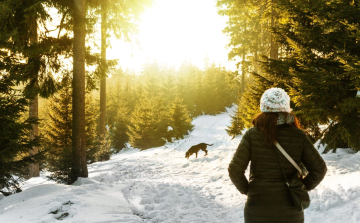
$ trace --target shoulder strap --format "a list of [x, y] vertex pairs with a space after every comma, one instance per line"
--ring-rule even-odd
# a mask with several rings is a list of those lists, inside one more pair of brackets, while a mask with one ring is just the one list
[[302, 175], [302, 171], [301, 169], [296, 163], [286, 152], [277, 141], [275, 141], [275, 145], [279, 150], [288, 160], [299, 172], [301, 176]]
[[284, 171], [279, 159], [278, 155], [276, 150], [274, 148], [274, 152], [278, 161], [279, 164], [285, 180], [286, 181], [286, 185], [289, 186], [288, 180], [286, 176], [285, 171]]

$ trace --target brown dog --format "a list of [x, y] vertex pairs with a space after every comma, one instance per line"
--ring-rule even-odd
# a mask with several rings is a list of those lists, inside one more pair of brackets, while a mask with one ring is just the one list
[[196, 159], [197, 157], [197, 155], [200, 149], [205, 152], [205, 155], [203, 156], [206, 156], [208, 151], [206, 150], [207, 146], [212, 146], [213, 144], [200, 143], [200, 144], [195, 145], [191, 147], [190, 148], [186, 153], [185, 156], [185, 158], [189, 159], [189, 158], [194, 152], [196, 155]]

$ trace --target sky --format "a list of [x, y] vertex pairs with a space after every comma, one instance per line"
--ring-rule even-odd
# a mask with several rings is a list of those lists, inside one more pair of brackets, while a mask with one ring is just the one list
[[142, 21], [139, 25], [139, 33], [133, 36], [138, 40], [133, 43], [125, 43], [119, 40], [113, 39], [109, 40], [112, 48], [107, 50], [107, 59], [119, 59], [119, 65], [124, 69], [128, 69], [137, 72], [141, 70], [143, 64], [155, 61], [161, 65], [165, 65], [177, 68], [185, 61], [190, 62], [203, 70], [206, 58], [211, 63], [225, 67], [229, 70], [236, 70], [235, 62], [228, 62], [228, 55], [229, 49], [225, 47], [229, 41], [228, 37], [222, 32], [226, 25], [227, 18], [219, 15], [216, 6], [216, 0], [154, 0], [153, 6], [145, 11], [141, 17]]

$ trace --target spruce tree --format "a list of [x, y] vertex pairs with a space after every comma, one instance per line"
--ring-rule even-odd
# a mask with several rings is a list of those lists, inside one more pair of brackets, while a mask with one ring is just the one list
[[287, 71], [277, 74], [290, 88], [290, 95], [296, 106], [295, 111], [310, 128], [319, 124], [324, 124], [328, 125], [323, 134], [322, 142], [326, 144], [325, 152], [341, 147], [352, 147], [356, 152], [360, 150], [360, 120], [359, 111], [360, 100], [356, 95], [360, 84], [354, 80], [359, 79], [359, 73], [350, 67], [357, 67], [359, 52], [359, 42], [356, 35], [360, 29], [358, 4], [353, 1], [338, 1], [330, 2], [323, 0], [314, 2], [290, 1], [278, 1], [278, 8], [283, 10], [289, 19], [279, 25], [274, 32], [277, 36], [278, 42], [282, 44], [287, 53], [286, 57], [280, 63], [272, 65], [276, 69], [287, 68]]
[[185, 105], [184, 106], [183, 101], [180, 97], [176, 97], [172, 104], [170, 112], [170, 126], [172, 129], [170, 132], [171, 137], [175, 137], [177, 139], [181, 139], [191, 131], [192, 131], [193, 127], [194, 127], [191, 122], [192, 120], [189, 114], [189, 112]]
[[[72, 165], [73, 160], [72, 153], [72, 96], [71, 79], [69, 75], [65, 75], [61, 81], [62, 87], [51, 99], [50, 104], [49, 122], [45, 129], [45, 148], [47, 151], [47, 163], [46, 167], [51, 173], [49, 178], [57, 182], [67, 184], [72, 184], [71, 178], [72, 174]], [[88, 93], [85, 106], [86, 106], [85, 132], [86, 136], [87, 159], [87, 163], [92, 163], [98, 161], [108, 160], [110, 157], [110, 151], [108, 137], [106, 137], [102, 140], [98, 137], [96, 126], [96, 122], [98, 115], [97, 108], [92, 102], [92, 98]]]
[[130, 1], [116, 0], [88, 0], [88, 5], [93, 8], [98, 9], [94, 11], [101, 15], [101, 59], [99, 72], [100, 80], [100, 121], [99, 130], [100, 136], [105, 134], [106, 118], [106, 81], [108, 73], [108, 67], [115, 61], [108, 61], [106, 57], [106, 51], [109, 46], [108, 39], [111, 33], [112, 35], [120, 39], [121, 38], [126, 41], [130, 41], [131, 40], [130, 36], [136, 31], [137, 23], [140, 19], [139, 15], [151, 4], [151, 0], [134, 0]]
[[[26, 97], [29, 101], [29, 117], [38, 118], [38, 96], [44, 97], [48, 97], [56, 91], [56, 83], [51, 73], [58, 72], [61, 66], [61, 63], [58, 56], [71, 47], [71, 40], [66, 36], [59, 36], [56, 38], [48, 35], [48, 29], [47, 25], [50, 17], [46, 6], [51, 7], [53, 1], [35, 0], [15, 0], [11, 1], [1, 1], [0, 24], [0, 48], [6, 50], [8, 54], [3, 54], [1, 58], [7, 58], [8, 63], [11, 63], [11, 68], [7, 69], [12, 75], [16, 76], [18, 83], [22, 83], [24, 87], [23, 92]], [[39, 176], [39, 164], [31, 164], [29, 167], [29, 177]], [[32, 130], [28, 133], [31, 138], [38, 136], [38, 124], [34, 122]], [[29, 150], [29, 153], [34, 154], [38, 153], [38, 148], [34, 147]]]
[[[23, 172], [25, 168], [27, 168], [30, 163], [35, 163], [40, 154], [29, 156], [28, 150], [34, 146], [39, 146], [39, 142], [38, 138], [32, 139], [28, 137], [29, 132], [32, 128], [32, 124], [37, 123], [37, 119], [28, 119], [24, 121], [21, 121], [21, 116], [26, 110], [27, 100], [17, 92], [14, 88], [15, 81], [11, 77], [3, 71], [0, 80], [0, 160], [0, 193], [7, 195], [12, 193], [21, 191], [20, 187], [20, 183], [24, 178]], [[1, 59], [0, 62], [0, 66], [3, 67], [4, 63]]]
[[86, 141], [85, 128], [85, 59], [86, 49], [85, 45], [86, 29], [86, 0], [74, 0], [73, 17], [73, 30], [74, 34], [73, 43], [73, 77], [72, 86], [73, 90], [72, 95], [73, 96], [72, 103], [72, 115], [73, 119], [72, 140], [72, 153], [73, 161], [71, 181], [72, 183], [76, 181], [78, 177], [88, 177], [88, 173], [86, 155], [86, 146], [84, 142]]
[[231, 136], [241, 133], [242, 128], [251, 126], [251, 121], [255, 114], [259, 112], [259, 101], [262, 94], [266, 89], [275, 86], [283, 87], [282, 82], [279, 83], [274, 80], [271, 74], [266, 73], [261, 65], [267, 65], [260, 62], [265, 60], [261, 58], [262, 56], [272, 61], [276, 62], [279, 56], [282, 56], [283, 50], [279, 50], [279, 44], [277, 41], [277, 36], [273, 34], [273, 30], [279, 23], [279, 21], [287, 21], [286, 15], [277, 12], [282, 12], [278, 7], [277, 1], [258, 1], [218, 0], [217, 5], [219, 9], [219, 14], [229, 16], [228, 25], [224, 30], [230, 37], [229, 47], [231, 47], [231, 51], [229, 54], [229, 59], [234, 59], [238, 61], [237, 65], [239, 69], [239, 77], [237, 82], [240, 83], [240, 90], [237, 96], [237, 109], [232, 116], [232, 124], [226, 129]]
[[[196, 87], [193, 81], [197, 79], [195, 78], [202, 73], [199, 69], [199, 68], [188, 62], [184, 62], [180, 67], [178, 73], [178, 81], [177, 85], [176, 90], [177, 95], [183, 99], [184, 104], [185, 104], [192, 115], [195, 114], [195, 109], [198, 109], [198, 105], [194, 106], [195, 105], [194, 100], [195, 102], [195, 91]], [[210, 92], [205, 92], [208, 93]]]
[[159, 107], [157, 102], [146, 97], [142, 97], [136, 106], [135, 109], [131, 115], [129, 129], [128, 133], [129, 137], [129, 143], [134, 147], [142, 149], [147, 149], [152, 147], [156, 147], [164, 145], [166, 141], [167, 133], [168, 122], [164, 113], [162, 112], [163, 108]]
[[231, 106], [233, 102], [235, 102], [237, 94], [237, 84], [235, 80], [230, 76], [235, 74], [224, 70], [225, 68], [217, 67], [213, 64], [204, 71], [204, 87], [203, 91], [206, 92], [206, 95], [204, 103], [204, 110], [205, 114], [209, 114], [214, 115], [223, 112], [225, 108]]
[[262, 95], [264, 91], [273, 86], [278, 86], [273, 82], [266, 78], [272, 78], [268, 76], [265, 77], [256, 73], [252, 73], [253, 82], [250, 84], [248, 84], [248, 87], [245, 93], [239, 95], [237, 107], [234, 113], [231, 117], [231, 125], [226, 129], [229, 135], [233, 137], [239, 134], [242, 134], [242, 129], [252, 127], [252, 120], [256, 114], [260, 113], [260, 100]]
[[194, 90], [193, 95], [194, 93], [194, 111], [190, 114], [193, 116], [195, 116], [202, 115], [205, 108], [206, 104], [207, 93], [205, 89], [204, 76], [204, 72], [196, 72], [193, 78]]
[[205, 105], [203, 110], [205, 114], [215, 115], [218, 111], [218, 107], [216, 103], [218, 100], [219, 96], [216, 91], [217, 87], [217, 68], [216, 70], [214, 63], [212, 66], [207, 68], [204, 72], [204, 92], [206, 92], [206, 96], [204, 105]]
[[49, 119], [48, 125], [45, 129], [45, 147], [47, 151], [47, 163], [46, 167], [51, 173], [49, 178], [60, 183], [71, 184], [72, 156], [72, 91], [70, 85], [71, 79], [67, 76], [65, 76], [62, 81], [63, 88], [56, 94], [51, 97]]
[[125, 147], [125, 143], [129, 142], [129, 137], [127, 133], [128, 131], [129, 121], [130, 111], [128, 107], [128, 105], [124, 103], [120, 105], [116, 115], [116, 117], [114, 125], [111, 131], [111, 135], [113, 144], [113, 153], [117, 153]]
[[86, 144], [87, 152], [86, 150], [87, 162], [90, 163], [101, 161], [105, 161], [110, 159], [110, 155], [111, 153], [110, 148], [110, 144], [111, 144], [108, 131], [106, 130], [104, 135], [99, 135], [97, 130], [98, 124], [97, 126], [97, 122], [99, 115], [98, 108], [98, 104], [94, 102], [91, 92], [86, 94], [85, 111], [86, 115], [85, 124]]

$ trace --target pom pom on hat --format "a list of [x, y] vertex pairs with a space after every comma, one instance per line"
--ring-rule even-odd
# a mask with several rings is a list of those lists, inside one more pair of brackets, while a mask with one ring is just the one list
[[290, 103], [290, 98], [286, 92], [283, 89], [279, 88], [271, 88], [267, 90], [266, 90], [263, 94], [260, 101], [260, 110], [263, 112], [286, 112], [290, 113], [291, 112]]

